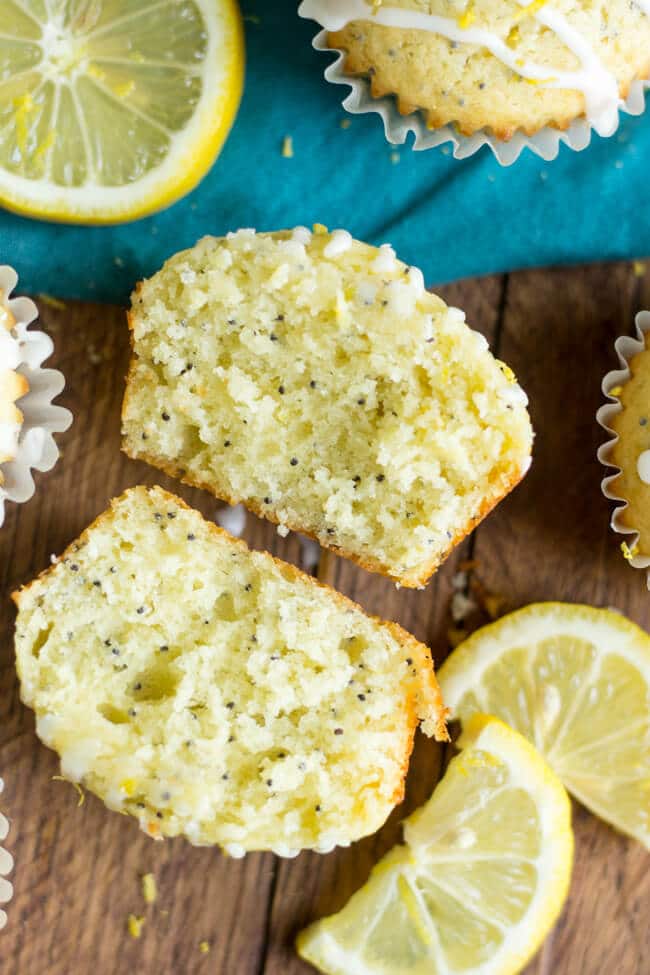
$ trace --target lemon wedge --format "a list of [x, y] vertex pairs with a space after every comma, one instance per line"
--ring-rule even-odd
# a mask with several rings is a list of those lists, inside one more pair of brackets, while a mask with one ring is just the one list
[[459, 741], [460, 755], [453, 759], [430, 800], [405, 822], [405, 844], [394, 848], [374, 869], [369, 880], [338, 913], [315, 923], [297, 937], [299, 955], [329, 975], [514, 975], [535, 953], [561, 911], [569, 887], [573, 849], [570, 804], [563, 786], [532, 746], [518, 734], [496, 719], [476, 716], [468, 722]]
[[455, 718], [465, 721], [474, 713], [488, 710], [527, 737], [540, 751], [568, 789], [586, 807], [619, 830], [634, 837], [650, 850], [650, 636], [615, 611], [561, 603], [535, 604], [507, 616], [473, 634], [450, 655], [438, 674], [445, 701]]
[[243, 83], [243, 30], [236, 0], [55, 0], [0, 0], [0, 205], [29, 216], [79, 223], [112, 223], [134, 219], [164, 207], [194, 187], [212, 165], [228, 133], [238, 107]]

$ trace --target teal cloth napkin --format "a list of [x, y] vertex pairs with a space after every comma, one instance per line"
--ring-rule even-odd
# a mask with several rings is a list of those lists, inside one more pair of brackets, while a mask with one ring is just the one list
[[[531, 266], [650, 256], [650, 209], [648, 205], [650, 162], [650, 111], [638, 118], [624, 117], [618, 133], [608, 141], [595, 136], [589, 148], [579, 154], [563, 146], [558, 159], [547, 164], [528, 151], [510, 168], [501, 168], [487, 148], [465, 161], [456, 160], [439, 149], [418, 152], [386, 143], [379, 115], [347, 116], [340, 104], [348, 89], [325, 82], [322, 72], [332, 58], [310, 47], [318, 27], [297, 17], [297, 0], [243, 0], [247, 40], [247, 75], [244, 99], [230, 138], [211, 172], [196, 190], [166, 211], [131, 224], [109, 228], [83, 228], [41, 223], [0, 211], [0, 262], [16, 266], [22, 291], [124, 303], [136, 281], [156, 270], [168, 256], [206, 234], [221, 234], [241, 226], [270, 230], [317, 222], [348, 229], [357, 237], [378, 244], [388, 240], [405, 261], [421, 266], [428, 283]], [[294, 157], [282, 157], [283, 137], [292, 136]]]

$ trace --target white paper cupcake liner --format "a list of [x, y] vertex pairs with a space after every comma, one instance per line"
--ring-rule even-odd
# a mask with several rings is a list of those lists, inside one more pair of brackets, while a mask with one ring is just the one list
[[[368, 80], [344, 74], [345, 51], [327, 46], [327, 30], [321, 30], [312, 41], [313, 47], [319, 51], [338, 54], [337, 59], [324, 70], [324, 77], [331, 83], [350, 86], [351, 91], [342, 101], [343, 107], [352, 114], [378, 113], [382, 120], [386, 139], [390, 144], [400, 145], [405, 143], [410, 132], [414, 135], [413, 150], [427, 150], [451, 142], [455, 159], [464, 159], [473, 155], [484, 146], [488, 146], [502, 167], [512, 165], [526, 148], [546, 161], [552, 161], [558, 156], [561, 144], [565, 144], [575, 151], [581, 151], [590, 144], [593, 128], [586, 119], [577, 119], [565, 132], [547, 126], [531, 137], [518, 132], [508, 141], [500, 140], [484, 130], [471, 136], [463, 136], [452, 124], [436, 129], [429, 129], [422, 113], [417, 111], [405, 116], [399, 113], [395, 97], [373, 98]], [[630, 115], [641, 115], [645, 108], [645, 91], [650, 88], [650, 81], [638, 81], [632, 84], [630, 93], [621, 110]], [[302, 16], [303, 4], [297, 12]]]
[[65, 387], [64, 377], [56, 370], [41, 368], [43, 362], [53, 353], [53, 343], [45, 333], [27, 328], [37, 317], [38, 312], [33, 302], [25, 297], [9, 298], [17, 283], [17, 273], [8, 265], [0, 265], [0, 291], [4, 296], [4, 304], [17, 320], [13, 332], [19, 343], [21, 360], [17, 370], [29, 383], [29, 393], [17, 402], [24, 417], [15, 460], [1, 465], [5, 483], [0, 488], [0, 527], [3, 523], [5, 514], [4, 505], [6, 500], [22, 504], [33, 496], [35, 488], [31, 470], [42, 472], [52, 469], [59, 455], [53, 435], [67, 431], [72, 421], [72, 414], [66, 409], [51, 403]]
[[[604, 378], [602, 384], [602, 391], [609, 401], [598, 409], [597, 418], [598, 422], [608, 434], [609, 438], [598, 450], [598, 459], [604, 466], [615, 469], [615, 473], [607, 475], [602, 481], [602, 491], [606, 498], [620, 503], [614, 511], [611, 520], [611, 527], [618, 533], [628, 537], [627, 542], [629, 551], [628, 560], [633, 567], [647, 570], [650, 566], [650, 557], [632, 554], [639, 538], [639, 533], [625, 524], [622, 516], [628, 506], [626, 500], [615, 491], [614, 483], [621, 471], [612, 461], [612, 451], [619, 438], [611, 426], [612, 418], [623, 409], [615, 391], [629, 381], [631, 374], [629, 363], [631, 359], [645, 348], [645, 334], [650, 331], [650, 312], [640, 312], [636, 319], [636, 338], [624, 336], [618, 338], [615, 347], [621, 368], [610, 371]], [[647, 575], [648, 588], [650, 588], [650, 571]]]
[[[0, 845], [0, 900], [0, 905], [6, 905], [11, 899], [13, 895], [13, 889], [12, 885], [6, 878], [13, 868], [13, 859], [9, 853]], [[4, 815], [0, 811], [0, 844], [3, 843], [8, 834], [9, 828], [9, 824]], [[0, 907], [0, 930], [6, 925], [7, 917], [6, 912]], [[2, 793], [4, 786], [2, 779], [0, 779], [0, 794]]]

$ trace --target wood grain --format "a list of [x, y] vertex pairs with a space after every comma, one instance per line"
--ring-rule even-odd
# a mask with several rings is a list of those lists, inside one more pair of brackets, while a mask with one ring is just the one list
[[[213, 518], [216, 502], [124, 457], [119, 450], [119, 411], [128, 352], [123, 312], [116, 308], [78, 304], [59, 311], [41, 303], [41, 324], [56, 341], [52, 364], [66, 373], [67, 387], [61, 402], [76, 414], [73, 429], [59, 440], [64, 454], [52, 474], [37, 477], [37, 494], [29, 504], [10, 507], [0, 538], [0, 769], [7, 786], [2, 806], [13, 821], [8, 846], [16, 858], [15, 887], [7, 928], [0, 935], [1, 975], [167, 975], [307, 975], [312, 970], [296, 958], [291, 942], [300, 925], [340, 906], [365, 879], [375, 860], [400, 838], [400, 819], [429, 796], [445, 760], [439, 747], [418, 738], [403, 804], [376, 836], [325, 857], [305, 853], [291, 862], [260, 853], [235, 862], [215, 851], [194, 849], [182, 841], [154, 844], [128, 819], [109, 812], [90, 795], [80, 808], [74, 788], [57, 780], [56, 758], [36, 740], [32, 715], [20, 704], [13, 660], [11, 590], [41, 570], [117, 493], [136, 483], [162, 483]], [[466, 309], [469, 321], [487, 335], [497, 353], [512, 365], [529, 393], [537, 435], [534, 467], [526, 480], [454, 554], [423, 592], [404, 591], [330, 555], [322, 557], [318, 575], [373, 611], [397, 620], [431, 645], [438, 663], [447, 654], [453, 577], [463, 559], [475, 560], [469, 584], [474, 592], [501, 594], [506, 610], [537, 599], [555, 598], [615, 606], [650, 629], [650, 601], [642, 575], [626, 565], [608, 525], [609, 509], [599, 490], [601, 472], [594, 455], [602, 435], [594, 420], [603, 374], [615, 364], [613, 339], [631, 331], [634, 311], [650, 305], [650, 272], [643, 277], [627, 264], [517, 274], [466, 282], [441, 290], [447, 300]], [[622, 838], [576, 806], [577, 859], [571, 895], [558, 926], [526, 975], [647, 975], [650, 952], [650, 859], [639, 845]], [[301, 551], [295, 535], [281, 540], [273, 528], [250, 516], [245, 535], [250, 544], [299, 563]], [[149, 871], [156, 876], [160, 896], [153, 906], [144, 905], [139, 878]], [[129, 912], [146, 917], [140, 940], [130, 938], [125, 927]], [[209, 941], [210, 953], [201, 953], [200, 942]]]

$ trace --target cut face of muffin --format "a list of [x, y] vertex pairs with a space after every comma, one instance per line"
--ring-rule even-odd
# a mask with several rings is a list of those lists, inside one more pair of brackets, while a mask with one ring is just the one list
[[421, 272], [398, 261], [390, 247], [375, 248], [353, 240], [347, 232], [318, 227], [313, 235], [304, 228], [269, 235], [244, 230], [223, 239], [205, 238], [191, 250], [178, 254], [135, 292], [130, 317], [134, 351], [123, 412], [124, 449], [130, 456], [147, 461], [234, 504], [240, 502], [273, 521], [316, 538], [323, 545], [407, 586], [422, 586], [449, 551], [519, 481], [529, 466], [532, 436], [525, 395], [508, 368], [493, 358], [483, 337], [466, 326], [463, 314], [425, 290]]
[[608, 420], [608, 425], [618, 436], [617, 442], [612, 446], [611, 463], [622, 470], [611, 486], [613, 491], [627, 502], [627, 508], [620, 510], [618, 517], [623, 524], [640, 533], [634, 554], [650, 558], [650, 332], [645, 332], [645, 349], [632, 358], [630, 365], [631, 377], [617, 394], [623, 409]]
[[414, 734], [420, 721], [425, 734], [446, 738], [445, 716], [428, 649], [396, 625], [370, 618], [355, 604], [267, 553], [253, 552], [160, 488], [127, 491], [44, 575], [17, 595], [16, 654], [23, 701], [36, 711], [38, 736], [60, 754], [63, 774], [86, 785], [114, 809], [133, 815], [151, 836], [185, 835], [195, 845], [220, 844], [235, 856], [247, 850], [273, 850], [282, 854], [347, 844], [378, 829], [401, 798]]
[[[0, 291], [0, 465], [15, 459], [23, 417], [15, 402], [28, 393], [29, 387], [26, 378], [15, 371], [20, 361], [18, 344], [12, 333], [15, 321], [11, 312], [4, 304], [4, 295]], [[4, 484], [4, 478], [0, 467], [0, 485]]]
[[374, 97], [395, 94], [400, 112], [406, 114], [421, 108], [431, 129], [453, 122], [464, 135], [487, 129], [506, 140], [518, 129], [529, 135], [548, 125], [562, 129], [583, 115], [601, 135], [611, 135], [617, 126], [619, 105], [636, 79], [647, 78], [650, 71], [650, 4], [645, 0], [610, 0], [601, 3], [590, 0], [441, 0], [349, 0], [303, 0], [301, 14], [315, 20], [329, 32], [328, 45], [345, 52], [345, 69], [349, 74], [368, 77]]

